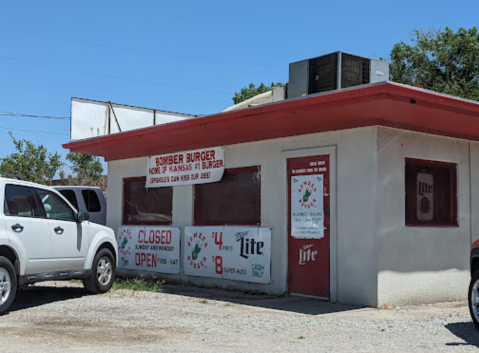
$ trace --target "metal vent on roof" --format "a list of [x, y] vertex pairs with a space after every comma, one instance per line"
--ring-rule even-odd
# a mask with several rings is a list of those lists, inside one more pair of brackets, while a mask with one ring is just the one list
[[363, 84], [367, 84], [370, 83], [370, 61], [369, 59], [347, 54], [342, 53], [341, 68], [341, 88], [346, 88]]
[[333, 90], [337, 88], [337, 67], [338, 57], [335, 53], [312, 59], [309, 60], [309, 79], [308, 94], [323, 92]]
[[314, 58], [296, 62], [289, 65], [289, 82], [287, 88], [287, 98], [291, 98], [356, 86], [366, 84], [378, 82], [387, 81], [389, 74], [389, 63], [384, 61], [366, 58], [341, 52], [337, 52]]

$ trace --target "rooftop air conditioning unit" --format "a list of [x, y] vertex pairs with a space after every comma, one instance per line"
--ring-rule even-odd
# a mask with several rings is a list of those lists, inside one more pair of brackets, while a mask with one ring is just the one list
[[326, 55], [289, 64], [289, 77], [287, 98], [291, 98], [303, 96], [366, 84], [378, 82], [387, 81], [389, 77], [389, 63], [384, 61], [367, 58], [349, 54], [342, 52], [337, 52]]

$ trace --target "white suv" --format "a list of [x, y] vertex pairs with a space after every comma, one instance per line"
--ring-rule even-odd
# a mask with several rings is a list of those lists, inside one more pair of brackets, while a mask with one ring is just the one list
[[26, 181], [10, 179], [0, 177], [0, 314], [6, 312], [12, 304], [18, 287], [41, 281], [54, 280], [82, 279], [88, 293], [103, 293], [108, 291], [113, 284], [117, 262], [117, 244], [114, 232], [110, 228], [89, 222], [89, 214], [85, 211], [76, 211], [68, 201], [54, 189]]

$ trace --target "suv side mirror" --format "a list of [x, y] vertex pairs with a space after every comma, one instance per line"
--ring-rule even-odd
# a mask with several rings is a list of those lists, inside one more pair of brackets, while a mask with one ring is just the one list
[[81, 210], [78, 213], [77, 218], [79, 222], [81, 222], [86, 221], [90, 219], [89, 214], [87, 211]]

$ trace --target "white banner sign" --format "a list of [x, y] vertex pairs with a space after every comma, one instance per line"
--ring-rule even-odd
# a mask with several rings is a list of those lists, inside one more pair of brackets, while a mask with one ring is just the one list
[[211, 183], [221, 180], [225, 168], [224, 157], [224, 147], [213, 148], [169, 154], [166, 155], [152, 156], [148, 158], [147, 175], [146, 188], [157, 187]]
[[291, 237], [309, 239], [319, 239], [324, 237], [323, 190], [323, 175], [311, 175], [295, 176], [291, 177]]
[[263, 283], [270, 283], [271, 235], [271, 229], [260, 227], [185, 227], [184, 254], [184, 273], [188, 275], [227, 279], [250, 282]]
[[119, 249], [119, 268], [165, 273], [180, 274], [180, 232], [179, 228], [167, 227], [123, 226], [118, 228], [117, 238]]

